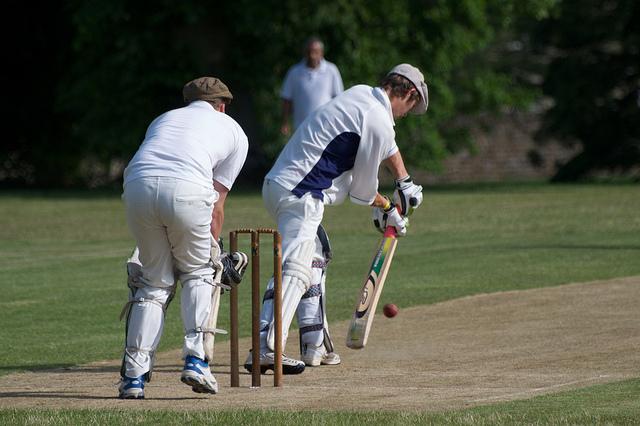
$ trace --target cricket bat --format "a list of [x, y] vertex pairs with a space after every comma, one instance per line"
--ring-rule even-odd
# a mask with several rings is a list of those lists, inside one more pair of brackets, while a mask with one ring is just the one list
[[347, 333], [346, 346], [352, 349], [362, 349], [366, 345], [368, 337], [373, 321], [378, 302], [394, 253], [397, 243], [397, 233], [393, 226], [387, 227], [380, 244], [376, 251], [370, 268], [363, 285]]

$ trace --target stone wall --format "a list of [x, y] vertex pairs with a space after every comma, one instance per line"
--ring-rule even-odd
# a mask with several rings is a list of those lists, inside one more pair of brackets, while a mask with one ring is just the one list
[[543, 145], [536, 144], [532, 138], [540, 122], [538, 114], [515, 112], [495, 117], [481, 117], [465, 124], [469, 126], [475, 147], [475, 153], [465, 150], [446, 159], [443, 164], [443, 172], [439, 174], [426, 172], [412, 172], [417, 182], [429, 184], [475, 182], [491, 182], [545, 180], [553, 175], [558, 164], [564, 163], [575, 154], [576, 150], [563, 147], [552, 141]]

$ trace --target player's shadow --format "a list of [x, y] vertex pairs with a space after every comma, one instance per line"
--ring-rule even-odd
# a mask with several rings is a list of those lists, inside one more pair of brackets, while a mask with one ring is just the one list
[[[85, 365], [61, 364], [19, 365], [14, 365], [0, 366], [0, 373], [9, 374], [31, 372], [42, 372], [64, 374], [81, 372], [94, 373], [119, 373], [120, 369], [120, 365]], [[181, 372], [183, 368], [183, 364], [161, 364], [154, 367], [154, 372]], [[230, 374], [230, 367], [228, 363], [214, 363], [212, 366], [212, 373], [217, 374], [226, 375]], [[241, 375], [249, 375], [252, 374], [244, 370], [241, 365], [240, 372]]]
[[75, 365], [66, 363], [59, 363], [55, 364], [44, 364], [12, 365], [8, 365], [0, 366], [0, 372], [4, 372], [6, 374], [10, 373], [29, 372], [34, 372], [46, 370], [60, 370], [72, 368]]
[[[0, 392], [0, 399], [7, 398], [26, 398], [31, 399], [35, 398], [50, 399], [71, 399], [94, 400], [107, 400], [120, 399], [116, 396], [92, 396], [75, 392], [53, 391], [18, 391], [14, 392]], [[157, 400], [172, 401], [202, 399], [207, 399], [207, 396], [196, 395], [188, 397], [155, 397], [152, 399]], [[128, 400], [122, 400], [125, 404]]]
[[22, 365], [4, 366], [0, 367], [0, 372], [4, 372], [6, 374], [16, 374], [28, 372], [45, 372], [49, 374], [65, 374], [81, 372], [96, 373], [118, 373], [121, 367], [112, 365], [81, 366], [70, 364], [42, 364], [40, 365]]

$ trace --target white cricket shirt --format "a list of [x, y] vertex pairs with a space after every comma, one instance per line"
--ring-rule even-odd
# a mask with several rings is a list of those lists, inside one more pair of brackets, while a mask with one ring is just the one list
[[335, 64], [322, 59], [317, 68], [309, 68], [304, 60], [292, 66], [287, 73], [281, 91], [281, 97], [292, 102], [293, 110], [293, 124], [295, 129], [302, 123], [307, 116], [319, 107], [326, 103], [339, 94], [343, 92], [343, 83], [338, 69]]
[[248, 140], [240, 125], [231, 117], [214, 109], [207, 101], [194, 101], [187, 106], [166, 112], [155, 119], [148, 127], [144, 141], [124, 171], [124, 184], [142, 177], [170, 177], [181, 179], [211, 187], [214, 179], [230, 190], [245, 161], [248, 149]]
[[314, 112], [293, 135], [279, 156], [266, 178], [276, 182], [300, 197], [308, 193], [313, 197], [323, 200], [325, 204], [339, 204], [349, 195], [352, 201], [358, 204], [370, 205], [374, 201], [378, 186], [378, 171], [380, 163], [398, 151], [395, 139], [394, 122], [389, 99], [386, 93], [379, 87], [374, 88], [364, 85], [357, 85], [344, 92]]

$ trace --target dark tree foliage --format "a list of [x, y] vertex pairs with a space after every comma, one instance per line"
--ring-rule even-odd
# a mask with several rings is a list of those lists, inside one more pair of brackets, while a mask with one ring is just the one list
[[5, 59], [2, 74], [3, 99], [2, 108], [4, 135], [0, 152], [0, 183], [47, 184], [62, 186], [68, 183], [73, 170], [81, 159], [82, 153], [78, 151], [70, 137], [70, 119], [57, 111], [58, 91], [57, 83], [65, 76], [70, 58], [72, 34], [70, 16], [65, 8], [54, 2], [46, 2], [38, 6], [38, 10], [34, 12], [34, 6], [28, 2], [10, 1], [3, 4], [2, 49]]
[[534, 38], [541, 50], [552, 59], [545, 74], [543, 88], [545, 94], [553, 98], [554, 105], [546, 114], [541, 137], [556, 136], [569, 145], [578, 144], [581, 149], [577, 155], [559, 169], [553, 179], [557, 181], [575, 180], [587, 177], [594, 172], [603, 171], [618, 173], [640, 166], [640, 3], [636, 0], [563, 0], [556, 16], [541, 22], [534, 33]]
[[158, 114], [182, 104], [181, 87], [187, 80], [204, 75], [217, 75], [229, 85], [236, 97], [228, 112], [247, 130], [252, 148], [242, 178], [259, 181], [285, 142], [277, 133], [280, 110], [279, 89], [288, 66], [300, 60], [303, 40], [314, 34], [325, 40], [327, 58], [339, 66], [347, 87], [359, 83], [375, 85], [386, 71], [399, 62], [409, 62], [423, 69], [430, 89], [430, 107], [426, 116], [401, 119], [396, 129], [399, 143], [410, 165], [437, 170], [444, 157], [469, 144], [465, 129], [453, 124], [456, 115], [498, 110], [504, 106], [523, 105], [532, 100], [532, 93], [490, 55], [492, 45], [521, 18], [539, 19], [545, 15], [555, 0], [382, 0], [373, 2], [366, 0], [235, 0], [230, 2], [180, 1], [158, 0], [153, 3], [127, 0], [97, 1], [67, 0], [34, 7], [24, 2], [10, 2], [12, 21], [5, 26], [12, 65], [4, 83], [10, 94], [5, 106], [13, 135], [0, 154], [0, 184], [18, 184], [40, 186], [92, 186], [119, 181], [121, 170], [142, 141], [147, 124]]
[[519, 1], [489, 0], [381, 0], [374, 2], [366, 0], [306, 0], [263, 0], [258, 4], [251, 0], [236, 0], [229, 8], [229, 18], [234, 24], [232, 40], [240, 46], [254, 46], [251, 57], [247, 58], [246, 51], [235, 49], [229, 52], [230, 60], [240, 75], [253, 75], [243, 83], [251, 84], [256, 116], [264, 126], [264, 148], [269, 162], [286, 141], [277, 136], [277, 126], [279, 113], [278, 92], [287, 67], [301, 59], [303, 40], [310, 35], [318, 35], [325, 41], [327, 58], [339, 65], [346, 87], [361, 83], [375, 85], [389, 68], [401, 62], [409, 62], [421, 68], [425, 74], [430, 93], [430, 105], [426, 116], [404, 118], [396, 126], [397, 140], [409, 165], [438, 171], [442, 160], [451, 153], [470, 145], [466, 130], [454, 124], [455, 117], [461, 113], [473, 114], [484, 111], [494, 111], [506, 106], [522, 106], [532, 99], [530, 87], [519, 86], [510, 73], [499, 70], [494, 60], [485, 54], [498, 34], [508, 31], [518, 16], [536, 19], [545, 15], [554, 0], [531, 0], [523, 7]]

